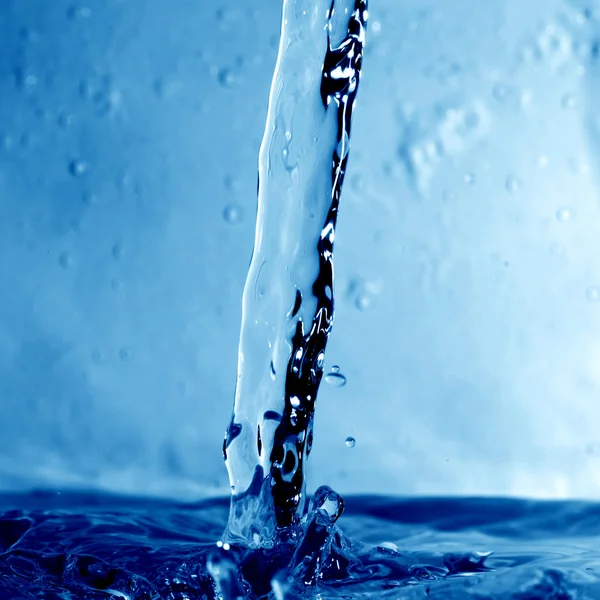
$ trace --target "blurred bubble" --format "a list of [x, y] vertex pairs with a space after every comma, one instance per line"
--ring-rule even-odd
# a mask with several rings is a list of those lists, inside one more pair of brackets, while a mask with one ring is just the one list
[[465, 183], [469, 185], [474, 185], [476, 182], [476, 178], [474, 174], [470, 173], [466, 174], [465, 173], [464, 179]]
[[354, 437], [348, 436], [345, 441], [345, 445], [349, 448], [354, 448], [356, 444], [356, 441]]

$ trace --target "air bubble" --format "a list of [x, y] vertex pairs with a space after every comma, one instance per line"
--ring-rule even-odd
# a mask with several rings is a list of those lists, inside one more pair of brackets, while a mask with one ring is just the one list
[[325, 376], [325, 382], [334, 387], [340, 388], [345, 386], [347, 382], [347, 378], [343, 374], [339, 372], [339, 366], [337, 371], [333, 370]]
[[345, 441], [345, 445], [349, 448], [354, 448], [356, 444], [356, 441], [354, 437], [348, 436]]

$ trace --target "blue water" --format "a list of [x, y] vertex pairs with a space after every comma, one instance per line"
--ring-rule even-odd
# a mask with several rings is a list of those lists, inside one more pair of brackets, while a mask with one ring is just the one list
[[[293, 586], [278, 572], [289, 559], [284, 545], [270, 552], [246, 556], [239, 571], [244, 592], [251, 596], [335, 598], [403, 598], [553, 600], [600, 598], [600, 505], [595, 503], [488, 499], [406, 499], [386, 497], [349, 497], [338, 529], [331, 532], [332, 544], [318, 580], [307, 584], [298, 575]], [[210, 599], [216, 595], [206, 568], [207, 556], [214, 552], [227, 520], [229, 500], [224, 498], [191, 504], [80, 493], [43, 493], [0, 497], [0, 598], [53, 598]], [[270, 586], [273, 577], [284, 583], [275, 594]]]

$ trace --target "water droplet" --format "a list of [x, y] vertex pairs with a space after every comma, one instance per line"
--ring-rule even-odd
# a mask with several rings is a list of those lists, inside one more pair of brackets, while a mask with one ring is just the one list
[[586, 446], [585, 450], [586, 454], [590, 456], [594, 456], [596, 457], [600, 456], [600, 444], [596, 443], [590, 443]]
[[226, 176], [223, 182], [226, 189], [230, 191], [239, 191], [241, 187], [239, 180], [238, 180], [231, 176]]
[[230, 88], [234, 86], [238, 83], [239, 79], [231, 70], [227, 68], [222, 68], [217, 73], [217, 78], [220, 84], [225, 87]]
[[113, 247], [111, 252], [113, 257], [115, 260], [119, 260], [123, 255], [123, 248], [121, 244], [115, 244]]
[[333, 370], [325, 376], [325, 382], [334, 387], [340, 388], [345, 386], [347, 382], [346, 378], [343, 374], [339, 372], [339, 367], [337, 371]]
[[567, 207], [562, 207], [557, 210], [556, 215], [557, 220], [564, 223], [571, 221], [575, 218], [575, 212], [571, 209]]
[[476, 178], [474, 174], [470, 173], [466, 174], [465, 173], [464, 179], [465, 183], [469, 185], [474, 185], [476, 182]]
[[356, 441], [354, 437], [349, 436], [349, 437], [346, 438], [345, 443], [348, 448], [354, 448], [356, 444]]
[[377, 550], [383, 553], [392, 554], [398, 554], [401, 552], [400, 551], [397, 545], [391, 542], [383, 542], [377, 546]]
[[331, 369], [331, 372], [334, 373], [339, 373], [340, 371], [340, 367], [337, 365], [333, 365]]
[[562, 65], [569, 59], [572, 52], [572, 41], [569, 35], [563, 28], [553, 24], [548, 24], [537, 38], [536, 57], [547, 62], [552, 68], [556, 68]]
[[547, 156], [543, 155], [537, 158], [539, 159], [537, 161], [538, 167], [543, 169], [547, 167], [549, 163], [549, 160]]
[[223, 210], [223, 216], [226, 222], [233, 225], [238, 223], [242, 220], [243, 216], [243, 212], [240, 206], [236, 204], [230, 204]]
[[507, 98], [509, 94], [509, 89], [504, 83], [498, 83], [494, 85], [492, 92], [495, 99], [499, 102], [503, 103]]
[[120, 349], [119, 354], [119, 358], [123, 361], [129, 361], [131, 358], [131, 352], [128, 348], [124, 347]]
[[36, 85], [38, 80], [36, 75], [22, 68], [15, 69], [15, 81], [18, 88], [24, 90], [32, 88]]
[[62, 254], [61, 254], [59, 258], [59, 263], [62, 268], [66, 269], [70, 268], [72, 264], [72, 260], [70, 255], [66, 252]]
[[74, 123], [74, 117], [71, 113], [62, 112], [58, 115], [57, 122], [60, 128], [65, 129]]
[[563, 109], [575, 109], [577, 104], [575, 96], [572, 94], [566, 94], [562, 97], [561, 101], [561, 105]]
[[85, 161], [78, 159], [73, 159], [69, 164], [69, 171], [72, 176], [76, 177], [80, 177], [84, 175], [88, 172], [89, 166]]
[[154, 84], [154, 89], [157, 96], [162, 99], [166, 99], [171, 98], [176, 95], [182, 86], [181, 82], [175, 80], [157, 79]]
[[517, 175], [513, 174], [509, 174], [506, 178], [505, 183], [505, 188], [508, 193], [512, 195], [519, 191], [523, 186], [523, 182], [521, 178]]
[[84, 6], [73, 6], [68, 9], [67, 14], [68, 18], [73, 19], [86, 19], [91, 17], [92, 12], [90, 7]]
[[584, 570], [586, 570], [586, 572], [594, 572], [594, 569], [590, 567], [588, 567]]
[[591, 302], [600, 302], [600, 286], [598, 285], [593, 285], [588, 287], [586, 291], [586, 295], [587, 299]]

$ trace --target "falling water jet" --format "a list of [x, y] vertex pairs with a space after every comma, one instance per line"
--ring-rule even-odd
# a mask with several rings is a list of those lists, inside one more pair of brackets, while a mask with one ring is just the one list
[[285, 0], [279, 54], [272, 83], [266, 127], [259, 158], [258, 210], [254, 251], [244, 291], [237, 382], [233, 415], [222, 446], [233, 492], [229, 520], [224, 538], [228, 543], [267, 548], [278, 542], [296, 541], [301, 519], [305, 512], [306, 462], [312, 448], [315, 402], [322, 376], [327, 341], [332, 329], [334, 310], [333, 277], [333, 248], [340, 196], [349, 156], [351, 121], [360, 79], [367, 17], [367, 0]]

